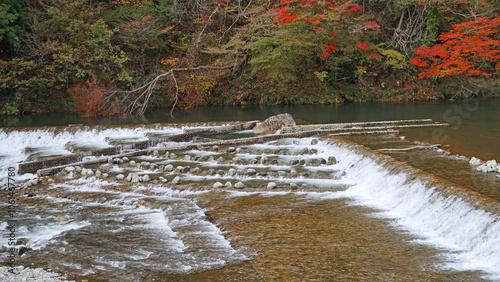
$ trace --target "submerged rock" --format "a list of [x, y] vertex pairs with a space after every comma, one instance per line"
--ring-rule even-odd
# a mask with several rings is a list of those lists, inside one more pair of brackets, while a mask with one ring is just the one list
[[238, 182], [233, 186], [238, 189], [243, 189], [245, 186], [242, 182]]
[[282, 127], [295, 126], [296, 124], [293, 118], [290, 114], [286, 113], [270, 117], [263, 122], [257, 123], [253, 130], [254, 135], [255, 134], [272, 134], [276, 132], [282, 128]]
[[246, 175], [253, 176], [256, 174], [256, 170], [251, 168], [250, 168], [248, 169], [247, 169], [246, 173], [248, 174]]
[[293, 190], [298, 189], [298, 185], [297, 184], [292, 182], [291, 184], [290, 182], [290, 188]]
[[232, 183], [228, 181], [229, 182], [226, 182], [224, 186], [229, 189], [229, 188], [233, 188], [233, 187]]

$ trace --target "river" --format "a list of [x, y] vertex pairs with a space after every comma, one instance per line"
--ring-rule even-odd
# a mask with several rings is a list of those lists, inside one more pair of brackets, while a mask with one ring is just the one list
[[[111, 281], [266, 281], [279, 279], [289, 281], [319, 280], [450, 281], [500, 281], [500, 215], [496, 210], [500, 196], [500, 184], [495, 175], [478, 172], [457, 156], [461, 155], [500, 160], [498, 127], [500, 99], [462, 102], [446, 102], [395, 104], [353, 104], [338, 106], [299, 106], [207, 108], [167, 115], [165, 111], [151, 112], [141, 119], [87, 119], [71, 115], [44, 115], [5, 120], [0, 135], [0, 160], [2, 175], [7, 173], [6, 168], [24, 161], [107, 147], [214, 125], [219, 121], [264, 119], [273, 114], [287, 112], [304, 122], [319, 123], [429, 118], [451, 124], [450, 128], [406, 130], [397, 136], [353, 137], [346, 140], [323, 138], [288, 139], [240, 147], [236, 152], [226, 147], [175, 152], [177, 156], [149, 155], [132, 158], [137, 163], [148, 162], [163, 166], [198, 168], [185, 173], [147, 168], [137, 168], [128, 163], [90, 166], [110, 173], [106, 179], [93, 176], [83, 177], [75, 173], [62, 174], [20, 191], [15, 216], [18, 225], [17, 238], [24, 238], [18, 246], [29, 248], [18, 260], [19, 265], [44, 268], [68, 274], [68, 278]], [[437, 150], [395, 151], [388, 153], [392, 159], [372, 150], [383, 148], [403, 148], [414, 145], [418, 142], [449, 144], [451, 152]], [[117, 180], [115, 175], [131, 173], [150, 176], [154, 182], [132, 184]], [[223, 183], [242, 181], [246, 188], [211, 188], [216, 181]], [[315, 162], [334, 156], [338, 163]], [[180, 175], [183, 180], [179, 185], [172, 184], [173, 177]], [[8, 234], [4, 231], [0, 244], [7, 246]], [[278, 185], [273, 191], [265, 188], [271, 180]], [[19, 182], [35, 175], [15, 175]], [[6, 229], [7, 214], [2, 213], [2, 229]], [[85, 124], [79, 127], [61, 127], [69, 124]], [[8, 205], [2, 201], [0, 209], [6, 211]], [[6, 191], [1, 191], [1, 198], [7, 198]], [[168, 178], [163, 184], [159, 177]], [[3, 248], [2, 257], [8, 255]], [[250, 132], [240, 132], [242, 137]]]

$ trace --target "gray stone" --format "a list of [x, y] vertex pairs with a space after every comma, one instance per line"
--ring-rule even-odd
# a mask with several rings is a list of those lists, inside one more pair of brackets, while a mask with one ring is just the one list
[[304, 189], [310, 189], [310, 185], [303, 183], [305, 184], [302, 184], [301, 188]]
[[237, 163], [238, 163], [240, 159], [238, 158], [240, 157], [234, 157], [232, 160], [232, 162], [236, 164]]
[[218, 163], [223, 163], [224, 162], [224, 158], [223, 157], [219, 157], [217, 160]]
[[217, 182], [213, 184], [213, 188], [218, 189], [218, 188], [222, 188], [225, 186], [222, 184], [223, 183]]
[[170, 159], [176, 159], [177, 155], [173, 153], [172, 152], [169, 156]]
[[260, 164], [264, 164], [267, 163], [268, 159], [266, 155], [263, 154], [260, 159]]
[[329, 156], [328, 158], [328, 162], [326, 162], [330, 165], [338, 163], [337, 162], [336, 158], [333, 156]]
[[74, 166], [69, 166], [65, 168], [65, 171], [68, 173], [72, 173], [76, 171], [74, 170], [76, 170]]
[[81, 175], [86, 176], [87, 174], [87, 169], [86, 168], [82, 168], [80, 172]]
[[290, 188], [293, 190], [298, 189], [298, 185], [295, 183], [290, 183]]
[[113, 158], [112, 157], [108, 157], [107, 162], [111, 164], [112, 162], [113, 164]]
[[95, 175], [97, 177], [101, 177], [102, 173], [100, 170], [96, 170]]
[[287, 173], [284, 171], [278, 171], [278, 176], [281, 177], [286, 177]]
[[238, 182], [233, 186], [238, 189], [243, 189], [245, 186], [242, 182]]
[[296, 170], [294, 169], [293, 168], [290, 172], [290, 177], [292, 177], [293, 178], [298, 176], [298, 174]]
[[277, 186], [278, 185], [274, 182], [269, 182], [267, 186], [268, 187], [266, 188], [271, 190], [276, 188]]
[[242, 175], [246, 172], [244, 170], [240, 169], [238, 169], [237, 172], [238, 175]]
[[118, 174], [116, 177], [117, 180], [122, 180], [126, 177], [122, 174]]
[[236, 148], [234, 147], [229, 147], [228, 150], [229, 153], [235, 152]]
[[210, 156], [207, 161], [210, 162], [216, 161], [214, 160], [216, 159], [212, 156]]
[[263, 122], [257, 123], [253, 130], [254, 135], [255, 134], [272, 134], [281, 129], [282, 127], [295, 126], [296, 124], [293, 118], [290, 114], [284, 113], [286, 114], [282, 114], [270, 117]]
[[159, 154], [158, 150], [154, 150], [153, 152], [153, 156], [158, 156]]
[[229, 189], [229, 188], [233, 188], [233, 187], [232, 183], [228, 181], [229, 182], [226, 182], [224, 186]]
[[196, 167], [192, 169], [191, 172], [192, 173], [198, 173], [202, 170], [198, 167]]
[[188, 173], [190, 170], [191, 169], [190, 166], [186, 166], [182, 168], [181, 171], [183, 173]]
[[75, 171], [76, 173], [80, 173], [82, 169], [82, 167], [80, 166], [75, 166]]
[[126, 178], [126, 180], [130, 182], [131, 181], [133, 177], [133, 173], [129, 173]]
[[235, 153], [239, 154], [240, 152], [241, 154], [242, 149], [238, 147], [238, 148], [235, 149]]
[[183, 167], [181, 166], [177, 166], [175, 170], [175, 172], [180, 173], [183, 169]]
[[131, 180], [132, 183], [136, 183], [139, 182], [139, 177], [138, 175], [134, 173]]
[[174, 170], [174, 168], [172, 164], [167, 164], [169, 165], [165, 165], [164, 170], [170, 172]]
[[206, 172], [210, 175], [215, 175], [216, 173], [217, 172], [213, 169], [210, 169]]
[[102, 178], [106, 178], [110, 176], [109, 175], [108, 173], [103, 173], [102, 176]]
[[153, 170], [157, 169], [158, 167], [159, 166], [155, 163], [151, 163], [150, 165], [150, 169]]
[[143, 182], [149, 182], [150, 180], [149, 174], [148, 176], [147, 174], [143, 176], [142, 179]]
[[127, 157], [123, 157], [122, 160], [125, 161], [129, 161], [129, 158]]
[[185, 155], [184, 158], [185, 160], [190, 161], [192, 158], [192, 156], [190, 155]]
[[256, 174], [256, 170], [252, 168], [248, 168], [250, 169], [247, 169], [246, 173], [248, 174], [246, 175], [252, 176]]
[[213, 152], [214, 151], [218, 151], [219, 150], [219, 146], [215, 145], [212, 147]]
[[177, 176], [172, 180], [172, 184], [177, 185], [181, 183], [181, 180], [179, 176]]
[[232, 168], [228, 170], [227, 174], [228, 176], [232, 176], [236, 175], [237, 171], [233, 168]]
[[133, 160], [129, 162], [129, 166], [133, 167], [137, 167], [135, 166], [137, 165], [135, 161], [133, 161]]
[[218, 174], [221, 176], [224, 176], [225, 175], [225, 171], [223, 170], [218, 170], [217, 173]]

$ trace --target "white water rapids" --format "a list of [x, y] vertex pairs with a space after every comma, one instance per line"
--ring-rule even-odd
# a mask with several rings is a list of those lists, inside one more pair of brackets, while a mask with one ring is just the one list
[[[354, 204], [376, 208], [379, 212], [372, 216], [394, 219], [394, 228], [412, 233], [420, 239], [414, 243], [429, 244], [442, 250], [443, 261], [439, 267], [461, 271], [478, 270], [484, 273], [483, 278], [500, 282], [500, 219], [498, 215], [479, 210], [457, 197], [445, 197], [418, 179], [410, 180], [405, 173], [390, 171], [370, 158], [358, 153], [349, 146], [332, 144], [321, 140], [318, 145], [310, 145], [312, 138], [295, 139], [284, 147], [291, 147], [295, 150], [315, 148], [322, 157], [335, 156], [339, 163], [323, 168], [345, 171], [346, 175], [337, 180], [331, 179], [326, 182], [334, 182], [349, 188], [333, 192], [316, 192], [312, 190], [292, 192], [275, 192], [263, 191], [258, 193], [269, 196], [295, 193], [317, 201], [342, 198], [354, 199]], [[143, 207], [139, 209], [126, 207], [140, 196], [139, 190], [128, 193], [113, 193], [101, 188], [106, 185], [113, 185], [113, 181], [103, 181], [92, 177], [85, 180], [72, 180], [60, 187], [72, 192], [99, 192], [107, 195], [109, 212], [105, 217], [109, 217], [109, 230], [118, 234], [128, 225], [120, 226], [120, 219], [133, 224], [137, 230], [143, 229], [155, 234], [162, 234], [159, 240], [171, 247], [171, 251], [179, 253], [180, 262], [169, 264], [173, 270], [188, 270], [198, 263], [210, 268], [246, 257], [234, 250], [217, 226], [205, 219], [205, 211], [189, 198], [191, 192], [178, 192], [168, 188], [156, 187], [152, 189], [156, 198], [178, 203], [186, 212], [181, 216], [175, 214]], [[187, 128], [157, 126], [153, 128], [142, 127], [122, 129], [118, 128], [65, 130], [43, 129], [4, 132], [0, 130], [0, 168], [2, 186], [5, 182], [6, 167], [15, 166], [28, 158], [27, 150], [36, 152], [41, 156], [69, 155], [68, 144], [73, 148], [90, 148], [97, 149], [111, 146], [109, 140], [130, 140], [139, 141], [147, 139], [146, 133], [174, 134], [184, 132]], [[28, 220], [31, 209], [27, 208], [17, 216], [25, 217], [31, 225], [19, 231], [32, 242], [32, 249], [42, 249], [61, 234], [70, 230], [82, 230], [90, 233], [93, 218], [77, 219], [69, 223], [47, 224], [48, 218], [34, 217]], [[194, 223], [198, 229], [185, 233], [194, 236], [205, 237], [204, 244], [211, 248], [220, 248], [220, 256], [205, 258], [192, 254], [180, 255], [186, 247], [175, 231]], [[121, 268], [125, 266], [119, 261], [108, 260], [103, 252], [98, 252], [96, 263], [103, 268], [110, 266]], [[156, 251], [146, 249], [142, 251], [130, 251], [129, 258], [145, 259]], [[76, 203], [65, 202], [65, 208], [83, 211], [87, 209]], [[244, 197], [257, 192], [247, 193], [233, 190], [231, 197]], [[320, 186], [325, 185], [325, 179], [304, 181]], [[19, 181], [35, 175], [16, 176]], [[254, 146], [254, 148], [273, 147], [268, 144]], [[46, 196], [48, 201], [63, 201], [52, 198]], [[189, 180], [198, 181], [197, 176], [191, 176]], [[1, 244], [6, 246], [6, 239], [4, 235]], [[0, 228], [5, 229], [7, 224], [1, 223]], [[5, 209], [3, 203], [0, 208]]]

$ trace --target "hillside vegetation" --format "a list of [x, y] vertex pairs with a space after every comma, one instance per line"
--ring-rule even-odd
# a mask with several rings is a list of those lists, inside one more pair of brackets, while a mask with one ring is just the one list
[[87, 0], [4, 0], [0, 6], [0, 113], [10, 115], [34, 112], [61, 111], [77, 111], [84, 115], [139, 115], [150, 107], [186, 108], [203, 105], [274, 104], [329, 104], [378, 100], [383, 101], [405, 101], [459, 98], [482, 95], [495, 96], [500, 92], [500, 6], [497, 0], [405, 0], [371, 1], [273, 0], [117, 0], [97, 1]]

